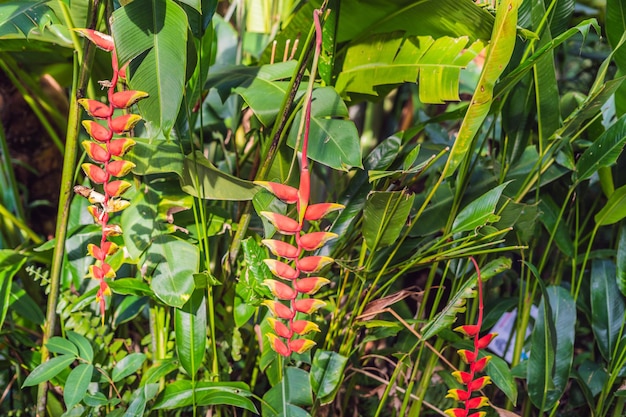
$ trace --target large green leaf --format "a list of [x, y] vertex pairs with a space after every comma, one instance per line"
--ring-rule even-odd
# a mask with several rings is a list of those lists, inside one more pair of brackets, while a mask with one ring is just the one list
[[494, 85], [506, 67], [512, 54], [517, 33], [517, 13], [520, 0], [506, 0], [499, 3], [497, 11], [490, 44], [483, 68], [475, 91], [466, 114], [460, 128], [444, 170], [444, 176], [448, 177], [452, 175], [464, 159], [471, 157], [470, 147], [489, 111], [493, 100]]
[[159, 174], [169, 172], [176, 173], [180, 175], [183, 171], [183, 164], [184, 156], [179, 145], [175, 142], [156, 139], [134, 138], [136, 144], [126, 156], [126, 159], [134, 163], [133, 173], [140, 175]]
[[[621, 44], [623, 36], [626, 32], [626, 3], [622, 0], [606, 0], [606, 34], [610, 44], [614, 51], [613, 58], [619, 69], [622, 75], [626, 74], [626, 48]], [[626, 113], [626, 85], [622, 85], [616, 92], [615, 98], [616, 115], [620, 116]]]
[[554, 240], [557, 246], [567, 257], [574, 257], [574, 249], [573, 242], [568, 229], [564, 221], [558, 221], [559, 208], [553, 200], [550, 195], [542, 195], [541, 200], [539, 203], [539, 208], [541, 211], [540, 219], [549, 234], [553, 232], [555, 225], [557, 225], [556, 230], [554, 233]]
[[626, 217], [626, 185], [615, 190], [611, 195], [605, 205], [593, 218], [598, 226], [604, 226], [613, 224], [621, 220]]
[[188, 302], [181, 308], [175, 309], [174, 316], [174, 327], [176, 338], [176, 349], [177, 355], [182, 366], [191, 378], [195, 380], [195, 375], [202, 365], [206, 347], [207, 335], [206, 300], [203, 290], [195, 290]]
[[372, 252], [391, 244], [396, 241], [407, 221], [415, 196], [404, 191], [383, 192], [373, 191], [368, 195], [363, 214], [363, 237], [368, 247]]
[[622, 221], [619, 226], [618, 239], [616, 259], [616, 281], [619, 288], [622, 294], [626, 297], [626, 222]]
[[[306, 371], [293, 367], [286, 367], [285, 370], [283, 380], [266, 392], [263, 398], [264, 401], [262, 409], [264, 417], [301, 416], [307, 415], [298, 410], [301, 407], [307, 407], [312, 405], [313, 401], [310, 381], [309, 376]], [[283, 409], [286, 405], [289, 411]], [[291, 413], [292, 409], [296, 414]]]
[[495, 222], [499, 220], [499, 216], [495, 215], [495, 209], [503, 191], [507, 183], [498, 186], [489, 191], [467, 205], [457, 216], [454, 221], [451, 232], [458, 233], [474, 230], [487, 224]]
[[602, 355], [608, 362], [612, 362], [615, 348], [622, 334], [624, 323], [626, 309], [624, 299], [620, 292], [615, 280], [616, 272], [614, 263], [608, 260], [596, 260], [592, 263], [591, 276], [591, 288], [590, 286], [592, 328], [599, 350]]
[[184, 162], [184, 168], [181, 181], [183, 191], [195, 197], [206, 199], [221, 200], [231, 200], [240, 201], [252, 199], [259, 188], [251, 182], [235, 177], [216, 168], [200, 151], [195, 151], [197, 153], [186, 156]]
[[[346, 171], [353, 167], [362, 168], [360, 140], [355, 124], [348, 119], [349, 115], [347, 107], [332, 87], [316, 88], [312, 93], [311, 120], [309, 138], [308, 156], [313, 160], [338, 170]], [[297, 142], [298, 123], [293, 123], [286, 143], [293, 148]], [[295, 115], [295, 120], [300, 120], [301, 110]]]
[[485, 371], [488, 376], [490, 376], [493, 382], [507, 397], [515, 406], [517, 400], [518, 392], [517, 385], [509, 367], [504, 359], [493, 355], [487, 366]]
[[148, 401], [152, 400], [157, 394], [159, 390], [159, 383], [153, 383], [145, 385], [134, 391], [130, 399], [129, 405], [127, 409], [124, 414], [124, 417], [140, 417], [144, 416], [146, 406]]
[[614, 164], [621, 153], [626, 142], [626, 114], [618, 120], [598, 138], [592, 144], [582, 155], [577, 162], [576, 167], [578, 181], [584, 180], [592, 176], [600, 167], [608, 167]]
[[149, 97], [139, 102], [139, 106], [142, 116], [147, 122], [147, 126], [151, 137], [163, 135], [168, 138], [177, 116], [182, 100], [184, 90], [187, 53], [186, 43], [187, 39], [187, 16], [181, 7], [173, 1], [163, 0], [136, 0], [115, 11], [111, 19], [111, 29], [116, 45], [119, 62], [123, 64], [132, 60], [129, 84], [132, 88], [149, 93]]
[[68, 376], [66, 381], [63, 394], [64, 400], [68, 410], [81, 401], [82, 401], [86, 394], [95, 368], [92, 364], [86, 364], [82, 363], [75, 367]]
[[70, 364], [76, 360], [76, 355], [59, 355], [59, 356], [52, 358], [35, 368], [27, 377], [22, 386], [24, 387], [36, 385], [42, 382], [49, 381], [67, 368]]
[[12, 250], [2, 249], [0, 252], [0, 327], [1, 329], [7, 314], [10, 302], [12, 282], [14, 276], [19, 271], [26, 261], [26, 257]]
[[466, 48], [469, 38], [465, 36], [457, 38], [443, 37], [437, 39], [427, 36], [405, 38], [403, 32], [392, 32], [369, 37], [357, 43], [351, 43], [348, 48], [335, 84], [337, 91], [343, 96], [354, 94], [377, 96], [384, 94], [392, 88], [404, 82], [418, 82], [420, 101], [424, 103], [442, 103], [446, 100], [459, 100], [458, 88], [460, 72], [485, 46], [480, 40]]
[[199, 251], [198, 246], [170, 235], [160, 235], [155, 238], [149, 249], [143, 257], [147, 275], [152, 276], [151, 286], [156, 296], [169, 306], [181, 308], [191, 297], [194, 287], [194, 281], [193, 274], [198, 272], [199, 258]]
[[316, 351], [311, 367], [310, 377], [311, 386], [316, 399], [322, 405], [330, 403], [334, 398], [344, 377], [344, 372], [348, 358], [341, 355], [335, 352], [322, 350], [321, 349]]
[[116, 364], [111, 373], [111, 378], [113, 382], [117, 382], [129, 376], [138, 371], [146, 360], [146, 355], [142, 353], [135, 352], [128, 355], [123, 358]]
[[77, 346], [79, 355], [78, 356], [88, 362], [92, 362], [94, 357], [94, 352], [90, 342], [86, 337], [73, 331], [67, 331], [67, 337], [73, 344]]
[[[474, 290], [477, 280], [477, 276], [475, 272], [457, 291], [450, 299], [442, 311], [437, 314], [434, 319], [428, 322], [422, 329], [422, 336], [425, 341], [434, 336], [446, 328], [450, 327], [456, 319], [457, 314], [465, 311], [466, 299], [475, 297], [476, 291]], [[492, 261], [481, 269], [481, 278], [484, 283], [497, 274], [511, 268], [511, 259], [502, 257]]]
[[161, 394], [154, 405], [154, 409], [167, 409], [182, 408], [194, 404], [198, 406], [221, 405], [231, 405], [257, 413], [255, 405], [249, 398], [252, 394], [246, 384], [241, 382], [208, 382], [204, 381], [195, 383], [195, 389], [193, 381], [185, 380], [178, 380], [166, 386], [165, 390]]
[[66, 339], [61, 337], [55, 336], [50, 338], [46, 344], [46, 346], [49, 352], [61, 354], [65, 354], [77, 356], [79, 355], [76, 345]]
[[60, 23], [53, 10], [49, 7], [47, 0], [21, 0], [19, 1], [8, 1], [0, 3], [0, 37], [4, 37], [8, 35], [18, 34], [28, 38], [32, 31], [43, 32], [46, 27], [54, 23]]

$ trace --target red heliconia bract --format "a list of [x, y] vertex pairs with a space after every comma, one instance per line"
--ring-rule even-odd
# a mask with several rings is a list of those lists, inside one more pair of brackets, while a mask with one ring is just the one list
[[[298, 319], [303, 315], [308, 315], [325, 306], [326, 302], [310, 297], [331, 281], [321, 277], [307, 277], [306, 274], [316, 273], [334, 261], [332, 258], [308, 253], [321, 248], [328, 240], [336, 238], [337, 234], [321, 231], [306, 233], [306, 221], [318, 221], [331, 212], [343, 208], [341, 204], [325, 203], [309, 205], [311, 190], [311, 176], [308, 166], [308, 145], [312, 95], [308, 93], [304, 108], [304, 130], [300, 163], [300, 178], [298, 188], [275, 182], [255, 181], [256, 184], [266, 189], [283, 202], [296, 205], [295, 218], [282, 214], [261, 210], [260, 215], [269, 220], [282, 235], [290, 236], [290, 243], [273, 239], [266, 239], [261, 242], [277, 257], [282, 259], [263, 259], [274, 276], [287, 282], [285, 283], [275, 280], [264, 281], [276, 299], [284, 300], [288, 305], [276, 300], [266, 300], [262, 303], [269, 308], [274, 317], [270, 319], [270, 326], [273, 332], [266, 335], [272, 349], [282, 356], [289, 356], [293, 353], [304, 353], [315, 345], [314, 341], [300, 337], [309, 333], [319, 331], [319, 327], [313, 321]], [[320, 11], [316, 9], [314, 16], [316, 37], [314, 63], [321, 53], [321, 36]], [[314, 64], [310, 84], [315, 78]]]
[[120, 197], [132, 184], [123, 180], [111, 180], [111, 177], [124, 177], [134, 168], [134, 164], [121, 158], [136, 143], [130, 138], [114, 138], [114, 134], [125, 133], [132, 129], [142, 117], [128, 112], [114, 117], [115, 109], [126, 109], [141, 99], [147, 97], [147, 93], [139, 91], [117, 91], [120, 78], [124, 78], [122, 71], [118, 70], [118, 65], [114, 41], [111, 36], [89, 29], [75, 29], [79, 33], [92, 42], [99, 48], [111, 53], [111, 64], [113, 75], [110, 81], [102, 82], [108, 89], [109, 104], [88, 98], [78, 99], [79, 103], [91, 117], [102, 120], [104, 124], [91, 120], [86, 120], [81, 123], [94, 142], [86, 141], [82, 144], [89, 158], [99, 165], [88, 163], [82, 164], [83, 171], [94, 184], [102, 184], [103, 194], [84, 186], [76, 186], [75, 191], [80, 195], [89, 199], [92, 205], [87, 207], [95, 222], [101, 226], [101, 240], [99, 245], [93, 244], [88, 245], [88, 252], [97, 262], [89, 268], [91, 277], [99, 281], [96, 299], [99, 304], [103, 325], [106, 306], [105, 296], [111, 296], [111, 291], [106, 280], [115, 278], [116, 272], [106, 260], [118, 250], [118, 245], [108, 240], [114, 236], [118, 236], [123, 232], [118, 224], [109, 224], [110, 215], [124, 209], [130, 205], [129, 201], [121, 199]]

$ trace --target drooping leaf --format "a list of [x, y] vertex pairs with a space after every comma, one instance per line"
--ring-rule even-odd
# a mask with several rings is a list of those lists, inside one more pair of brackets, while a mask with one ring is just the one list
[[68, 340], [57, 336], [53, 336], [55, 337], [50, 338], [46, 344], [46, 346], [49, 352], [61, 354], [65, 354], [77, 356], [79, 355], [77, 347], [73, 343]]
[[363, 225], [363, 237], [369, 249], [373, 251], [391, 244], [399, 237], [402, 230], [407, 221], [415, 196], [404, 191], [384, 192], [373, 191], [368, 196], [363, 213], [364, 218]]
[[[477, 276], [475, 272], [458, 290], [451, 298], [441, 312], [436, 315], [434, 319], [428, 322], [422, 329], [422, 338], [426, 340], [436, 335], [442, 330], [451, 326], [456, 319], [457, 314], [465, 311], [466, 299], [475, 297], [476, 292], [473, 288], [476, 286]], [[511, 259], [502, 257], [489, 262], [486, 266], [481, 268], [481, 278], [484, 283], [497, 274], [511, 268]]]
[[592, 176], [599, 168], [613, 165], [621, 153], [626, 142], [626, 114], [619, 119], [598, 138], [593, 143], [580, 157], [576, 165], [577, 177], [578, 181], [584, 180]]
[[183, 240], [170, 235], [158, 235], [153, 241], [149, 249], [143, 257], [147, 274], [152, 277], [151, 287], [157, 297], [169, 306], [180, 308], [189, 300], [194, 288], [194, 281], [193, 274], [197, 272], [199, 261], [199, 250], [197, 246]]
[[467, 205], [457, 216], [454, 221], [451, 232], [458, 233], [474, 230], [489, 223], [497, 222], [500, 218], [495, 213], [496, 206], [507, 183], [498, 186], [489, 191]]
[[477, 87], [456, 138], [447, 163], [444, 169], [444, 177], [450, 177], [458, 167], [463, 159], [471, 157], [471, 145], [487, 115], [492, 104], [494, 85], [508, 63], [512, 54], [517, 33], [517, 11], [521, 0], [507, 0], [499, 3], [496, 14], [496, 18], [493, 28], [490, 45], [478, 83]]
[[507, 397], [515, 406], [518, 394], [518, 389], [509, 367], [505, 360], [497, 356], [493, 356], [489, 362], [485, 371], [487, 375], [491, 378], [493, 382]]
[[[362, 167], [361, 156], [361, 150], [358, 133], [354, 122], [348, 119], [349, 116], [347, 106], [332, 87], [322, 87], [314, 90], [312, 95], [311, 114], [308, 155], [313, 160], [338, 170], [346, 171], [353, 167]], [[292, 148], [296, 146], [299, 123], [293, 123], [286, 143]], [[300, 120], [301, 110], [296, 115], [294, 120]], [[300, 140], [299, 149], [302, 144]]]
[[[543, 195], [541, 200], [539, 203], [539, 208], [541, 211], [540, 219], [548, 233], [552, 233], [554, 229], [555, 225], [557, 225], [559, 209], [553, 200], [549, 195]], [[554, 234], [554, 241], [559, 249], [566, 255], [570, 257], [574, 255], [574, 245], [564, 221], [559, 221], [558, 225]]]
[[330, 351], [325, 351], [320, 349], [316, 351], [311, 367], [310, 376], [311, 386], [316, 399], [323, 405], [332, 402], [337, 392], [344, 377], [344, 372], [348, 359], [338, 353]]
[[137, 175], [145, 175], [172, 172], [179, 174], [183, 173], [183, 164], [184, 156], [181, 152], [179, 145], [174, 142], [156, 139], [136, 138], [132, 139], [137, 143], [126, 156], [126, 159], [134, 163], [133, 173]]
[[195, 392], [195, 406], [223, 405], [231, 405], [248, 410], [253, 412], [257, 412], [255, 405], [249, 398], [252, 394], [246, 384], [241, 382], [209, 382], [205, 381], [197, 382], [194, 389], [192, 381], [186, 380], [178, 380], [166, 386], [165, 390], [160, 394], [154, 406], [154, 409], [170, 409], [186, 407], [194, 404], [194, 390]]
[[344, 97], [352, 94], [377, 96], [404, 82], [418, 82], [420, 101], [426, 103], [442, 103], [447, 100], [459, 100], [458, 89], [460, 72], [485, 46], [479, 40], [467, 48], [468, 36], [458, 38], [444, 37], [435, 39], [429, 36], [411, 37], [407, 39], [402, 31], [375, 35], [349, 45], [335, 84], [337, 91]]
[[111, 374], [111, 378], [113, 382], [117, 382], [138, 371], [146, 360], [146, 355], [142, 353], [135, 352], [128, 355], [123, 358], [117, 363], [113, 369]]
[[0, 327], [1, 329], [8, 311], [11, 293], [12, 281], [14, 276], [23, 266], [27, 259], [26, 257], [12, 250], [2, 249], [0, 252]]
[[60, 23], [54, 12], [50, 7], [47, 0], [21, 0], [19, 1], [7, 1], [0, 3], [0, 37], [5, 37], [18, 34], [26, 38], [34, 31], [43, 32], [46, 27], [54, 23]]
[[187, 32], [187, 16], [179, 5], [174, 2], [165, 0], [149, 0], [151, 1], [132, 2], [114, 12], [111, 19], [111, 28], [120, 65], [132, 61], [129, 84], [135, 90], [147, 92], [150, 96], [138, 103], [142, 117], [146, 120], [148, 129], [152, 137], [163, 135], [168, 138], [177, 116], [184, 92]]
[[[626, 49], [621, 42], [623, 37], [626, 32], [626, 4], [620, 0], [607, 0], [606, 5], [606, 32], [609, 43], [614, 50], [613, 58], [619, 69], [622, 74], [626, 74]], [[622, 85], [616, 92], [615, 97], [615, 101], [616, 113], [618, 117], [626, 113], [626, 85]]]
[[92, 364], [87, 364], [83, 363], [75, 367], [70, 373], [67, 378], [64, 389], [63, 396], [66, 405], [69, 411], [75, 405], [82, 401], [86, 394], [95, 368]]
[[176, 351], [181, 364], [189, 376], [193, 378], [202, 365], [207, 341], [207, 337], [206, 330], [207, 326], [206, 311], [206, 303], [203, 290], [195, 290], [188, 302], [181, 308], [174, 310], [174, 327], [176, 338]]
[[185, 157], [181, 182], [183, 191], [195, 197], [207, 199], [237, 201], [251, 200], [259, 188], [251, 182], [235, 177], [216, 168], [199, 150], [195, 153]]
[[87, 361], [88, 362], [92, 362], [94, 357], [94, 352], [90, 342], [86, 337], [73, 331], [67, 331], [67, 337], [72, 343], [78, 347], [79, 357]]
[[622, 294], [626, 297], [626, 222], [622, 221], [619, 226], [618, 239], [616, 261], [616, 281], [619, 288]]
[[608, 260], [593, 260], [591, 272], [591, 289], [590, 287], [592, 328], [600, 352], [607, 362], [614, 360], [613, 355], [624, 325], [625, 304], [624, 299], [620, 292], [615, 280], [616, 273], [615, 264]]
[[[307, 372], [301, 369], [293, 367], [286, 367], [283, 379], [268, 391], [263, 397], [264, 402], [262, 407], [264, 417], [277, 417], [287, 415], [304, 416], [309, 414], [302, 414], [302, 411], [296, 411], [301, 407], [307, 407], [312, 405], [313, 401], [310, 381]], [[288, 414], [292, 411], [291, 406], [296, 412], [296, 414]], [[283, 405], [286, 405], [290, 411], [285, 411]], [[284, 397], [283, 390], [285, 391]]]
[[25, 387], [36, 385], [42, 382], [49, 381], [69, 366], [72, 362], [76, 360], [76, 355], [59, 355], [59, 356], [52, 358], [35, 368], [28, 376], [25, 380], [22, 386]]
[[622, 186], [614, 191], [609, 198], [605, 205], [594, 217], [595, 222], [600, 226], [604, 226], [613, 224], [621, 220], [626, 217], [626, 186]]

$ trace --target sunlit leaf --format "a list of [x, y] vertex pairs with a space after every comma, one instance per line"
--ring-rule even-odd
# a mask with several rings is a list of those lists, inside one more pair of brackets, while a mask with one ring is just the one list
[[42, 382], [49, 381], [67, 368], [70, 364], [76, 360], [76, 355], [59, 355], [59, 356], [52, 358], [35, 368], [28, 376], [25, 380], [22, 386], [25, 387], [36, 385]]
[[626, 186], [622, 186], [613, 192], [604, 206], [600, 211], [598, 211], [594, 217], [595, 222], [600, 226], [604, 226], [613, 224], [621, 220], [626, 217]]
[[599, 137], [592, 144], [580, 157], [576, 165], [577, 177], [580, 182], [590, 177], [601, 167], [608, 167], [614, 164], [620, 155], [626, 142], [626, 114], [618, 120]]
[[176, 351], [181, 364], [189, 376], [194, 378], [198, 370], [202, 366], [207, 342], [207, 335], [206, 300], [203, 290], [195, 290], [188, 302], [181, 308], [175, 309], [174, 314], [174, 327], [176, 338]]
[[67, 378], [64, 389], [63, 396], [67, 408], [70, 409], [75, 405], [82, 401], [87, 392], [95, 367], [91, 364], [86, 364], [82, 363], [75, 367], [70, 373]]
[[344, 372], [348, 359], [338, 353], [330, 351], [325, 351], [320, 349], [316, 351], [311, 367], [310, 376], [311, 386], [316, 398], [322, 405], [330, 403], [334, 398], [344, 377]]
[[492, 223], [499, 220], [499, 216], [495, 215], [495, 209], [503, 191], [507, 185], [506, 183], [498, 186], [489, 191], [467, 205], [457, 216], [454, 221], [451, 232], [456, 233], [471, 231], [488, 223]]
[[381, 192], [375, 191], [370, 193], [367, 199], [363, 213], [364, 218], [363, 225], [363, 237], [369, 249], [373, 251], [391, 244], [399, 237], [402, 230], [407, 221], [415, 196], [404, 191], [388, 192]]

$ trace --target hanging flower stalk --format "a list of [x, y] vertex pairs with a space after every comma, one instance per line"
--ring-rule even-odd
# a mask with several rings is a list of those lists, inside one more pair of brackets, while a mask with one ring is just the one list
[[479, 358], [479, 352], [487, 347], [496, 335], [496, 333], [490, 333], [481, 337], [479, 336], [482, 325], [483, 315], [483, 289], [481, 275], [479, 267], [475, 260], [472, 256], [471, 259], [477, 272], [478, 301], [479, 301], [477, 321], [475, 325], [466, 325], [460, 326], [454, 329], [473, 340], [473, 350], [462, 349], [457, 351], [462, 361], [468, 365], [468, 371], [456, 371], [452, 373], [459, 383], [463, 385], [465, 389], [449, 389], [447, 397], [463, 403], [462, 407], [449, 409], [444, 412], [451, 417], [484, 417], [487, 413], [483, 411], [472, 411], [483, 407], [489, 404], [488, 398], [484, 396], [475, 396], [474, 394], [482, 389], [491, 382], [489, 376], [477, 376], [483, 372], [492, 356], [488, 355]]
[[82, 163], [82, 168], [93, 184], [102, 185], [102, 192], [83, 186], [75, 186], [75, 192], [87, 198], [92, 205], [88, 207], [88, 211], [102, 228], [102, 237], [99, 245], [88, 244], [88, 252], [96, 261], [89, 269], [89, 276], [99, 282], [99, 288], [96, 296], [103, 322], [106, 304], [105, 297], [112, 293], [105, 279], [115, 279], [116, 273], [107, 259], [118, 250], [118, 246], [108, 238], [119, 235], [123, 232], [117, 224], [109, 224], [109, 214], [121, 211], [130, 205], [129, 201], [119, 198], [130, 187], [130, 183], [119, 178], [126, 176], [136, 165], [122, 158], [135, 144], [134, 140], [120, 136], [130, 131], [142, 118], [138, 115], [129, 113], [114, 116], [115, 109], [127, 109], [141, 99], [147, 97], [147, 93], [129, 90], [116, 92], [118, 82], [125, 77], [125, 68], [119, 68], [113, 40], [111, 36], [89, 29], [77, 29], [79, 33], [92, 42], [99, 48], [111, 53], [113, 74], [111, 81], [102, 81], [101, 85], [108, 89], [108, 104], [95, 100], [84, 98], [77, 101], [94, 120], [88, 120], [81, 122], [92, 140], [81, 142], [92, 163]]
[[267, 335], [271, 348], [282, 356], [290, 356], [292, 352], [301, 353], [305, 352], [315, 345], [314, 341], [301, 337], [312, 331], [319, 331], [318, 325], [308, 320], [296, 319], [298, 313], [309, 315], [325, 305], [323, 301], [312, 297], [321, 287], [329, 283], [328, 279], [316, 275], [325, 267], [334, 261], [331, 257], [310, 255], [310, 253], [319, 249], [328, 241], [338, 236], [332, 232], [306, 232], [306, 222], [321, 220], [327, 213], [344, 208], [339, 204], [331, 203], [309, 204], [310, 190], [310, 176], [307, 153], [311, 113], [312, 89], [318, 59], [321, 49], [321, 36], [320, 11], [316, 9], [314, 16], [316, 35], [316, 45], [304, 114], [304, 131], [300, 167], [300, 180], [298, 188], [274, 182], [257, 181], [256, 183], [267, 189], [278, 198], [288, 204], [296, 204], [297, 219], [276, 213], [266, 212], [259, 213], [274, 225], [279, 233], [295, 237], [295, 245], [281, 240], [267, 239], [262, 241], [277, 258], [263, 260], [277, 279], [269, 279], [264, 282], [276, 299], [263, 301], [274, 317], [268, 319], [273, 332]]

